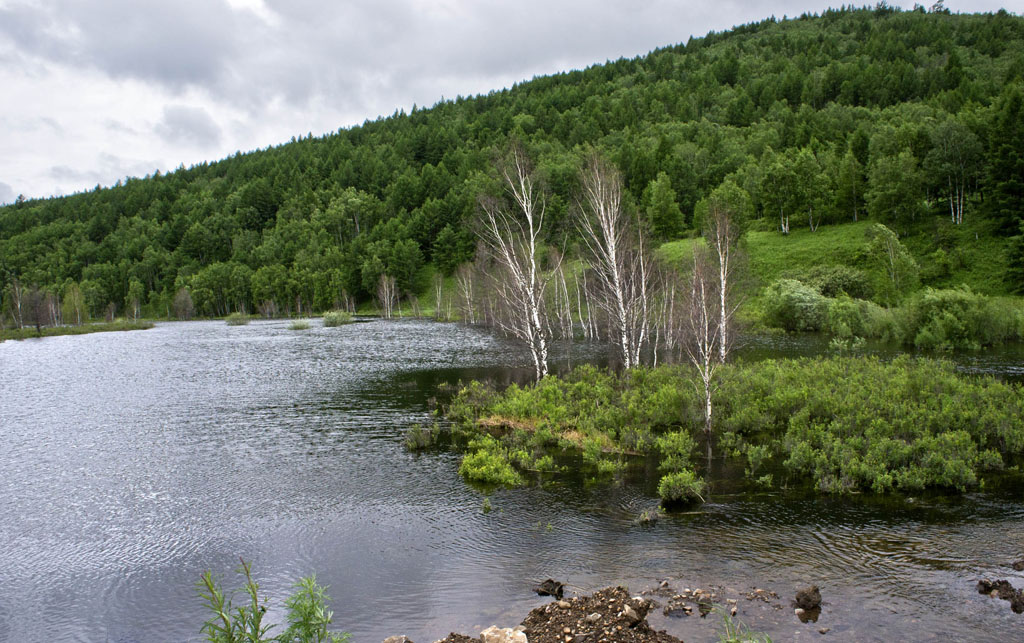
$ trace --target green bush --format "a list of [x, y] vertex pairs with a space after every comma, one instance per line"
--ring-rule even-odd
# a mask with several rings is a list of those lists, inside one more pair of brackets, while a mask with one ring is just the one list
[[829, 303], [816, 289], [793, 279], [780, 279], [768, 288], [765, 298], [765, 316], [767, 324], [790, 331], [818, 331], [825, 327], [827, 318]]
[[235, 326], [244, 325], [248, 324], [250, 320], [249, 316], [243, 313], [236, 313], [231, 314], [227, 316], [225, 321], [229, 325]]
[[900, 337], [903, 343], [925, 350], [977, 349], [983, 346], [994, 345], [1021, 338], [1024, 333], [1024, 315], [1000, 301], [975, 293], [966, 286], [955, 289], [945, 289], [939, 290], [928, 288], [912, 297], [908, 303], [899, 310], [898, 319]]
[[303, 319], [301, 320], [296, 320], [291, 323], [289, 327], [290, 330], [308, 330], [310, 327], [310, 321]]
[[506, 449], [493, 437], [485, 435], [470, 442], [469, 448], [470, 452], [464, 456], [459, 468], [459, 474], [468, 480], [474, 481], [486, 484], [514, 487], [522, 484], [522, 480], [509, 461], [509, 455]]
[[688, 469], [667, 474], [661, 478], [658, 487], [658, 492], [663, 502], [668, 505], [683, 505], [699, 501], [703, 502], [702, 494], [706, 486], [704, 480]]
[[826, 297], [837, 297], [844, 294], [856, 299], [870, 299], [873, 293], [868, 276], [864, 271], [844, 265], [819, 265], [811, 268], [804, 277], [796, 276], [797, 279], [813, 287], [822, 295]]
[[340, 311], [339, 310], [326, 312], [323, 316], [323, 327], [335, 327], [351, 323], [353, 319], [352, 315], [345, 311]]

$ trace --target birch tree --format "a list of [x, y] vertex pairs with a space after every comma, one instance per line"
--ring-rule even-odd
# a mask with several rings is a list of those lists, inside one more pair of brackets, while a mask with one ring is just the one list
[[717, 274], [717, 282], [715, 290], [718, 298], [717, 325], [718, 338], [717, 343], [719, 363], [725, 363], [734, 335], [730, 332], [735, 313], [739, 306], [739, 298], [734, 296], [735, 280], [738, 262], [738, 243], [743, 230], [730, 196], [716, 191], [709, 200], [705, 226], [705, 238], [712, 253]]
[[624, 212], [622, 204], [622, 182], [619, 171], [595, 154], [588, 161], [581, 178], [581, 195], [577, 205], [577, 221], [599, 289], [598, 305], [608, 316], [624, 369], [629, 369], [640, 365], [643, 347], [649, 341], [653, 288], [653, 271], [639, 223]]
[[925, 159], [925, 170], [933, 175], [932, 181], [944, 186], [949, 205], [951, 220], [956, 225], [962, 224], [969, 184], [976, 178], [982, 151], [981, 143], [975, 134], [968, 128], [955, 120], [951, 119], [942, 122], [933, 129], [930, 136], [933, 147]]
[[720, 359], [720, 339], [717, 315], [719, 300], [713, 260], [703, 248], [695, 248], [692, 262], [692, 270], [686, 279], [681, 324], [681, 345], [690, 362], [697, 370], [700, 382], [697, 386], [698, 394], [703, 394], [704, 408], [704, 430], [707, 443], [707, 457], [710, 462], [712, 455], [712, 428], [713, 408], [712, 399], [717, 371], [724, 361]]
[[529, 347], [538, 381], [547, 375], [550, 337], [546, 321], [545, 292], [550, 277], [542, 274], [539, 257], [545, 213], [545, 201], [535, 183], [531, 167], [524, 150], [519, 145], [513, 145], [506, 157], [498, 166], [498, 171], [506, 192], [505, 199], [481, 197], [482, 225], [479, 233], [496, 265], [494, 293], [502, 307], [502, 314], [495, 317], [495, 322], [503, 332], [524, 342]]

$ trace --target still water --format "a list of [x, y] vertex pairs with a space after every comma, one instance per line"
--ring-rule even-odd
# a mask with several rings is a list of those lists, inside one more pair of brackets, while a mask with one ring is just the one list
[[[280, 621], [279, 605], [298, 576], [313, 574], [330, 589], [336, 625], [363, 643], [403, 633], [419, 642], [436, 640], [452, 630], [474, 634], [490, 624], [513, 625], [544, 600], [529, 591], [535, 582], [551, 576], [583, 590], [624, 583], [636, 592], [668, 577], [678, 587], [721, 587], [733, 597], [756, 586], [778, 592], [778, 605], [740, 601], [740, 618], [780, 640], [820, 640], [819, 627], [829, 627], [832, 640], [1019, 640], [1024, 616], [1011, 614], [1007, 603], [978, 595], [973, 588], [979, 577], [1005, 578], [1024, 586], [1024, 574], [1007, 566], [1024, 556], [1024, 499], [1019, 492], [979, 493], [956, 499], [819, 498], [793, 494], [717, 494], [696, 512], [665, 518], [652, 528], [636, 525], [637, 512], [656, 503], [650, 483], [591, 486], [573, 477], [491, 495], [492, 512], [482, 512], [483, 495], [459, 479], [457, 453], [408, 454], [401, 441], [410, 423], [427, 421], [438, 384], [476, 377], [517, 378], [530, 373], [528, 357], [513, 344], [472, 328], [407, 320], [292, 331], [284, 320], [231, 328], [222, 322], [167, 323], [146, 331], [0, 343], [0, 641], [198, 641], [205, 616], [194, 585], [204, 570], [214, 570], [230, 587], [241, 584], [233, 573], [240, 557], [250, 562]], [[788, 603], [797, 588], [811, 581], [821, 586], [826, 606], [817, 624], [800, 624]], [[654, 623], [689, 641], [716, 641], [714, 617], [656, 618]], [[813, 350], [762, 344], [748, 346], [748, 357]], [[601, 360], [599, 351], [577, 347], [560, 361]]]

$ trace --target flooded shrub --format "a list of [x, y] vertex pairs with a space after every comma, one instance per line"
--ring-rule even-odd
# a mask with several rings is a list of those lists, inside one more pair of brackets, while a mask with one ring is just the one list
[[425, 428], [421, 425], [417, 423], [412, 426], [406, 433], [404, 442], [407, 449], [411, 451], [416, 451], [426, 449], [436, 443], [437, 434], [436, 431], [439, 428], [435, 425], [434, 430]]
[[310, 328], [310, 324], [309, 320], [302, 319], [304, 320], [297, 320], [292, 322], [289, 327], [290, 330], [307, 330]]
[[459, 468], [459, 474], [468, 480], [488, 484], [512, 487], [520, 485], [522, 480], [509, 461], [509, 455], [505, 448], [493, 437], [485, 435], [470, 442], [469, 448], [470, 452], [465, 455]]
[[250, 320], [249, 316], [243, 313], [236, 313], [229, 314], [225, 320], [228, 325], [235, 326], [244, 325], [248, 324]]
[[352, 315], [345, 311], [330, 311], [323, 314], [323, 327], [336, 327], [351, 323], [352, 323], [353, 319]]
[[924, 350], [947, 351], [957, 349], [975, 349], [1021, 338], [1024, 332], [1022, 315], [1019, 311], [997, 300], [975, 293], [965, 286], [960, 288], [938, 290], [929, 288], [917, 294], [900, 310], [898, 318], [900, 335], [903, 343]]
[[704, 480], [696, 475], [693, 471], [687, 469], [667, 474], [661, 478], [658, 487], [658, 492], [664, 504], [668, 506], [679, 506], [703, 501], [702, 494], [706, 486]]

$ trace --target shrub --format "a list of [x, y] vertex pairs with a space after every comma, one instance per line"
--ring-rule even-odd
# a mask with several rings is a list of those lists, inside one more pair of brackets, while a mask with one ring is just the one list
[[289, 327], [290, 330], [308, 330], [310, 327], [310, 322], [304, 319], [302, 320], [297, 320], [292, 322]]
[[489, 484], [513, 487], [522, 484], [522, 479], [512, 466], [507, 452], [498, 441], [491, 437], [486, 435], [470, 442], [470, 452], [463, 459], [459, 469], [459, 474], [469, 480]]
[[929, 288], [917, 294], [899, 311], [898, 320], [900, 338], [904, 344], [925, 350], [977, 349], [983, 346], [998, 344], [1021, 337], [1021, 316], [1019, 312], [998, 301], [973, 292], [969, 287], [938, 290]]
[[706, 486], [704, 480], [698, 477], [689, 469], [667, 474], [661, 478], [658, 487], [658, 492], [664, 504], [671, 505], [683, 505], [699, 501], [703, 502], [702, 494]]
[[826, 297], [837, 297], [844, 294], [857, 299], [870, 299], [872, 295], [872, 290], [868, 276], [864, 271], [844, 265], [818, 265], [810, 269], [804, 277], [796, 277], [801, 281], [815, 288], [822, 295]]
[[250, 320], [249, 316], [243, 313], [236, 313], [229, 314], [226, 319], [226, 323], [233, 326], [244, 325], [248, 324]]
[[824, 297], [814, 288], [798, 281], [790, 279], [781, 279], [770, 286], [766, 295], [765, 312], [766, 321], [771, 325], [790, 331], [819, 331], [825, 326], [828, 312], [828, 299]]
[[352, 323], [353, 319], [351, 314], [345, 311], [328, 311], [323, 316], [323, 327], [335, 327], [347, 324]]

